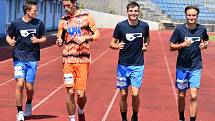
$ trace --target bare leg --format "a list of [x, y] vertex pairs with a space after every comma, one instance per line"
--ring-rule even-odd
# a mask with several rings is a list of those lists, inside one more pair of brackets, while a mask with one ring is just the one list
[[128, 108], [127, 104], [128, 90], [129, 89], [121, 89], [120, 92], [121, 96], [120, 103], [120, 111], [123, 112], [127, 111], [127, 106]]
[[31, 83], [26, 82], [26, 88], [27, 98], [28, 100], [32, 100], [33, 99], [34, 91], [33, 84]]
[[190, 104], [190, 117], [196, 117], [198, 108], [198, 99], [197, 101], [198, 97], [197, 99], [198, 95], [198, 88], [190, 88], [190, 97], [191, 95]]
[[134, 112], [138, 112], [139, 110], [140, 101], [139, 96], [139, 88], [133, 87], [132, 88], [132, 104], [133, 110]]
[[74, 89], [70, 88], [67, 88], [67, 95], [66, 99], [67, 109], [68, 113], [70, 116], [75, 115], [76, 106], [74, 98], [75, 94], [75, 93]]
[[16, 84], [16, 102], [17, 106], [22, 106], [23, 100], [23, 96], [24, 82], [25, 82], [24, 78], [18, 78]]
[[185, 108], [185, 103], [186, 91], [180, 91], [179, 89], [178, 94], [178, 105], [179, 119], [181, 120], [185, 120], [184, 114]]
[[179, 112], [184, 112], [185, 108], [185, 102], [186, 92], [179, 91], [178, 94], [178, 108]]
[[77, 94], [78, 98], [77, 99], [77, 103], [80, 109], [83, 110], [86, 103], [87, 99], [85, 92], [86, 91], [83, 91], [77, 90]]

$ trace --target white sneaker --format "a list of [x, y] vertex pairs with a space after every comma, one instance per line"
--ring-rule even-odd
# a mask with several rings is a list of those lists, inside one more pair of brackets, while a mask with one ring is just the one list
[[18, 121], [24, 121], [24, 115], [23, 111], [19, 111], [19, 114], [18, 112], [16, 116], [17, 120]]
[[31, 116], [32, 112], [32, 104], [26, 104], [25, 113], [25, 115], [26, 117]]

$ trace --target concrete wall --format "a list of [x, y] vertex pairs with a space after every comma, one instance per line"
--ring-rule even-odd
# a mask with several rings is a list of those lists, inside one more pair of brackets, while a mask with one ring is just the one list
[[[116, 15], [105, 13], [94, 11], [90, 10], [90, 11], [93, 15], [97, 24], [98, 27], [101, 28], [115, 28], [115, 27], [117, 23], [126, 19], [128, 18], [125, 16]], [[155, 22], [143, 20], [144, 21], [148, 23], [150, 28], [150, 30], [158, 30], [159, 28], [159, 23], [157, 22]]]

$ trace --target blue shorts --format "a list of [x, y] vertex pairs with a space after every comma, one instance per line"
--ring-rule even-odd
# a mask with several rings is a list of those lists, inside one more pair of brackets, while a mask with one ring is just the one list
[[24, 78], [27, 82], [32, 83], [34, 83], [36, 71], [37, 71], [37, 67], [38, 63], [37, 61], [33, 62], [27, 61], [14, 61], [14, 75], [15, 79], [20, 78]]
[[177, 88], [182, 91], [186, 91], [186, 89], [191, 88], [199, 88], [200, 86], [200, 81], [201, 77], [202, 69], [191, 71], [180, 69], [176, 69], [176, 88]]
[[144, 65], [140, 66], [125, 66], [118, 64], [117, 71], [117, 88], [121, 89], [125, 89], [126, 88], [130, 85], [133, 87], [135, 87], [140, 88], [142, 84], [142, 80], [144, 73]]

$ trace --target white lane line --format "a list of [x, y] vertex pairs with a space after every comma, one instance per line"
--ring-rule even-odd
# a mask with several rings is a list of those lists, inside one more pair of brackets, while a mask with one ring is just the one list
[[[64, 84], [63, 84], [61, 85], [57, 88], [57, 89], [52, 92], [47, 96], [43, 99], [37, 104], [31, 109], [34, 110], [37, 108], [46, 101], [52, 96], [56, 93], [63, 87], [64, 87]], [[95, 63], [95, 62], [108, 52], [110, 49], [109, 48], [107, 49], [97, 57], [93, 60], [91, 64]]]
[[[47, 62], [47, 63], [41, 65], [37, 68], [39, 69], [49, 64], [50, 63], [55, 61], [61, 58], [61, 57], [62, 56], [58, 57], [52, 60]], [[5, 82], [0, 84], [0, 87], [7, 84], [15, 79], [13, 78], [11, 78], [11, 79]]]
[[102, 121], [106, 121], [108, 114], [109, 114], [114, 102], [115, 102], [117, 96], [119, 92], [119, 90], [118, 88], [115, 92], [115, 93], [106, 111], [102, 119]]
[[205, 71], [206, 71], [209, 76], [211, 76], [212, 79], [215, 80], [215, 76], [210, 72], [206, 66], [207, 65], [203, 65]]
[[42, 100], [34, 106], [33, 106], [32, 110], [35, 110], [37, 108], [47, 100], [57, 92], [63, 87], [64, 87], [64, 84], [61, 85], [47, 96]]
[[[5, 60], [0, 62], [0, 64], [7, 63], [5, 62], [12, 61], [12, 58]], [[41, 49], [41, 52], [46, 50], [53, 46], [54, 45], [44, 48]]]
[[159, 33], [159, 37], [158, 37], [160, 41], [163, 53], [166, 65], [168, 73], [172, 88], [174, 96], [175, 96], [175, 101], [177, 106], [177, 94], [175, 89], [175, 85], [173, 79], [173, 77], [172, 77], [169, 65], [165, 51], [162, 43], [160, 32]]

